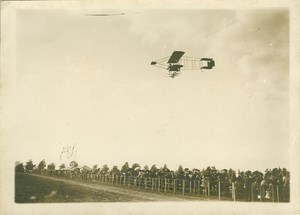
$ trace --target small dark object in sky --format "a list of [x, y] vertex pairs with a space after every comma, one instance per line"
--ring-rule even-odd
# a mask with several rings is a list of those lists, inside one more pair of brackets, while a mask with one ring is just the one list
[[118, 13], [112, 14], [108, 14], [102, 13], [104, 14], [85, 14], [85, 16], [117, 16], [121, 15], [121, 16], [126, 14], [124, 13]]

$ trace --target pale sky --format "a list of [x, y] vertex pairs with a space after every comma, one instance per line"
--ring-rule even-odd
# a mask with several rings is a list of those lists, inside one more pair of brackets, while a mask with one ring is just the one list
[[[81, 165], [104, 164], [122, 166], [125, 162], [161, 166], [165, 164], [172, 169], [177, 169], [178, 165], [190, 168], [204, 168], [208, 166], [246, 170], [263, 170], [267, 168], [288, 167], [289, 131], [288, 123], [289, 111], [289, 13], [285, 10], [197, 10], [89, 11], [75, 11], [26, 10], [17, 12], [17, 43], [16, 94], [10, 105], [15, 107], [14, 135], [10, 138], [14, 159], [24, 162], [31, 158], [36, 163], [43, 159], [48, 163], [53, 162], [58, 166], [62, 161], [58, 160], [63, 146], [77, 144], [76, 161]], [[201, 71], [183, 71], [181, 75], [173, 79], [165, 77], [168, 71], [150, 65], [150, 61], [169, 56], [176, 50], [185, 51], [187, 56], [200, 57], [213, 57], [217, 65], [213, 70]], [[84, 13], [125, 13], [125, 16], [85, 16]]]

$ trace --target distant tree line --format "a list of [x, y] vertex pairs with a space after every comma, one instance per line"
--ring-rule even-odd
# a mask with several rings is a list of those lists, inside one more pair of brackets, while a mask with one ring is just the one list
[[[42, 161], [40, 161], [38, 165], [32, 163], [34, 162], [30, 159], [27, 163], [26, 161], [25, 167], [23, 163], [17, 161], [15, 164], [15, 172], [25, 172], [29, 173], [33, 172], [40, 173], [45, 170], [46, 170], [46, 162], [44, 158]], [[48, 165], [47, 168], [48, 171], [55, 171], [55, 165], [56, 164], [52, 163]]]

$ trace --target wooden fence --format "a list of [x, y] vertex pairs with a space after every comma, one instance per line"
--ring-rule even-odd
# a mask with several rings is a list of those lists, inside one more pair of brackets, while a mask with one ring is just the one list
[[68, 173], [55, 176], [76, 180], [81, 180], [98, 183], [106, 184], [112, 186], [117, 186], [132, 189], [142, 190], [148, 192], [154, 192], [168, 194], [197, 196], [221, 200], [238, 201], [249, 201], [256, 202], [254, 201], [275, 202], [285, 202], [289, 201], [289, 193], [284, 193], [282, 186], [278, 185], [265, 187], [258, 184], [252, 184], [248, 187], [243, 183], [241, 184], [232, 182], [212, 181], [196, 179], [195, 180], [189, 179], [158, 178], [144, 177], [137, 177], [121, 175], [87, 174], [76, 174]]

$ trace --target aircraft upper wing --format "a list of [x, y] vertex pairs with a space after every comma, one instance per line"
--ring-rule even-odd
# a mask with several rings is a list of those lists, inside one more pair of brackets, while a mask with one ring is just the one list
[[184, 54], [186, 52], [180, 51], [174, 51], [169, 59], [167, 63], [177, 63]]

